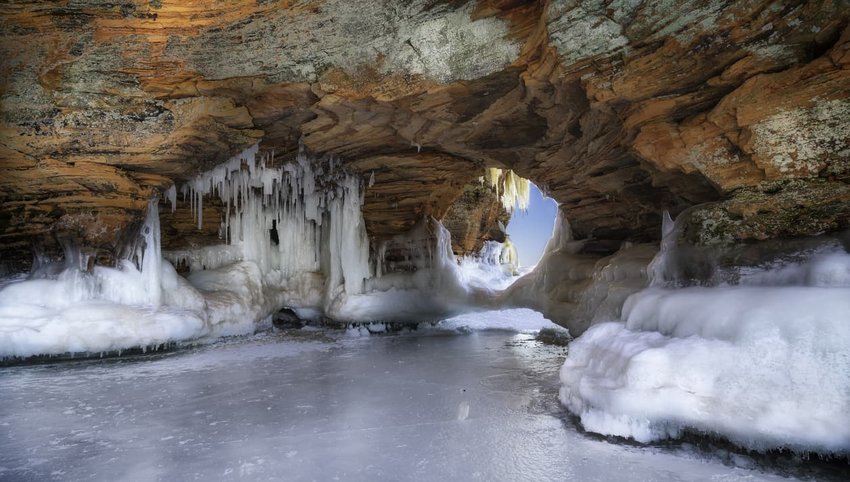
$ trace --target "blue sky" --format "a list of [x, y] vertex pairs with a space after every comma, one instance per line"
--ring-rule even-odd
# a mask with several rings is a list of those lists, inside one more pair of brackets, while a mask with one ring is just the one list
[[545, 198], [537, 187], [532, 183], [531, 188], [529, 208], [525, 212], [518, 210], [514, 212], [508, 225], [507, 231], [517, 249], [521, 266], [530, 266], [536, 264], [542, 254], [546, 244], [551, 236], [558, 205], [553, 199]]

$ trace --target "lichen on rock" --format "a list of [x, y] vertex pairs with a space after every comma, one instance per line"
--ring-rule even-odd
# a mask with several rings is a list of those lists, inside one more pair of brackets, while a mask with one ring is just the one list
[[[4, 259], [29, 258], [28, 245], [50, 241], [57, 220], [89, 211], [116, 233], [138, 218], [151, 194], [187, 180], [257, 142], [278, 163], [294, 158], [301, 142], [313, 152], [339, 155], [354, 173], [376, 179], [364, 198], [364, 218], [371, 237], [383, 240], [409, 230], [423, 215], [440, 218], [485, 168], [507, 169], [542, 186], [569, 216], [575, 234], [606, 246], [658, 240], [664, 209], [675, 214], [711, 202], [742, 226], [718, 218], [705, 239], [758, 239], [842, 229], [850, 225], [840, 206], [848, 177], [847, 119], [850, 84], [847, 76], [850, 10], [844, 2], [745, 2], [689, 0], [409, 1], [356, 2], [328, 0], [295, 2], [74, 2], [61, 6], [32, 2], [0, 7], [1, 88], [3, 142], [0, 146], [0, 248]], [[163, 215], [165, 230], [189, 244], [204, 244], [217, 238], [213, 224], [192, 229], [179, 211]], [[784, 183], [782, 190], [762, 190], [764, 180]]]
[[850, 174], [850, 133], [847, 122], [850, 117], [850, 99], [821, 100], [812, 98], [811, 106], [784, 110], [768, 117], [750, 127], [753, 137], [751, 142], [754, 158], [772, 178], [783, 177], [807, 177], [818, 176], [821, 172], [835, 176], [845, 176]]

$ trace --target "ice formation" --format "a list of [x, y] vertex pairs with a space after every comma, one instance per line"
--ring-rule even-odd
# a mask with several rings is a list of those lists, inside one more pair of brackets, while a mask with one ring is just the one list
[[587, 430], [649, 442], [692, 431], [726, 438], [743, 447], [756, 450], [787, 448], [800, 452], [850, 454], [850, 256], [837, 243], [754, 266], [716, 269], [711, 278], [696, 284], [676, 276], [688, 270], [681, 263], [699, 259], [676, 251], [674, 226], [668, 218], [662, 248], [649, 267], [653, 277], [650, 287], [627, 298], [620, 320], [596, 324], [570, 345], [569, 355], [561, 371], [561, 402], [577, 415]]
[[169, 201], [171, 208], [172, 213], [176, 210], [177, 194], [176, 186], [172, 184], [166, 192], [166, 197]]
[[[200, 275], [205, 270], [222, 270], [236, 262], [256, 264], [262, 292], [267, 293], [269, 310], [285, 305], [301, 310], [318, 311], [338, 321], [349, 322], [421, 320], [460, 311], [478, 294], [485, 299], [488, 291], [471, 289], [463, 284], [457, 261], [452, 254], [449, 233], [434, 219], [424, 219], [409, 232], [378, 244], [372, 253], [362, 217], [363, 180], [346, 172], [337, 159], [315, 160], [301, 150], [295, 162], [278, 167], [267, 166], [264, 157], [257, 161], [257, 149], [250, 149], [190, 183], [183, 194], [193, 200], [199, 225], [203, 198], [211, 194], [219, 195], [229, 212], [222, 223], [222, 234], [227, 238], [228, 245], [164, 253], [173, 263], [189, 265], [192, 274], [189, 278], [197, 287], [199, 276], [215, 279], [215, 274]], [[278, 243], [272, 241], [269, 230], [276, 231]]]
[[[152, 200], [135, 248], [114, 268], [96, 266], [91, 273], [83, 250], [68, 247], [64, 270], [46, 265], [36, 269], [29, 280], [12, 282], [0, 290], [0, 357], [73, 352], [100, 352], [200, 338], [249, 333], [284, 305], [317, 318], [323, 315], [342, 322], [421, 321], [440, 318], [469, 309], [493, 307], [494, 291], [485, 278], [471, 279], [469, 269], [462, 269], [452, 253], [450, 235], [438, 221], [426, 217], [410, 231], [371, 248], [361, 211], [364, 187], [360, 177], [347, 172], [336, 158], [315, 159], [302, 150], [294, 161], [275, 166], [255, 145], [187, 183], [181, 190], [199, 227], [203, 225], [204, 199], [217, 195], [225, 207], [220, 229], [223, 245], [161, 253], [158, 203]], [[174, 209], [178, 190], [172, 186], [163, 194]], [[179, 277], [174, 266], [189, 268], [188, 278]]]
[[[86, 271], [88, 264], [82, 250], [67, 248], [64, 270], [45, 266], [37, 269], [29, 280], [10, 283], [0, 291], [0, 357], [73, 352], [98, 352], [215, 336], [249, 333], [281, 306], [328, 307], [338, 298], [362, 292], [364, 280], [370, 276], [369, 247], [360, 210], [362, 199], [361, 179], [346, 173], [334, 158], [316, 162], [301, 151], [296, 161], [277, 167], [266, 166], [267, 157], [257, 157], [258, 147], [254, 146], [189, 182], [182, 191], [184, 199], [188, 198], [199, 227], [203, 224], [203, 198], [217, 194], [227, 206], [221, 229], [226, 245], [165, 253], [166, 259], [190, 267], [189, 279], [181, 278], [161, 253], [158, 203], [152, 200], [135, 250], [115, 268], [96, 266], [91, 273]], [[164, 195], [174, 206], [177, 190], [172, 187]], [[269, 233], [275, 229], [278, 243]]]
[[41, 354], [60, 354], [68, 352], [86, 352], [95, 353], [137, 347], [156, 346], [176, 341], [199, 338], [211, 332], [198, 308], [203, 301], [192, 296], [194, 289], [179, 281], [179, 277], [169, 263], [161, 261], [158, 208], [155, 200], [149, 204], [148, 213], [136, 249], [131, 251], [130, 258], [121, 261], [117, 268], [98, 266], [87, 272], [88, 261], [82, 253], [68, 254], [62, 267], [40, 270], [28, 279], [10, 283], [0, 290], [0, 357], [23, 357]]
[[628, 296], [646, 287], [647, 283], [647, 265], [658, 250], [654, 245], [626, 245], [614, 254], [601, 258], [581, 252], [587, 240], [574, 240], [567, 220], [559, 210], [554, 226], [553, 233], [540, 260], [531, 272], [524, 275], [498, 295], [501, 306], [530, 307], [563, 324], [575, 335], [581, 334], [593, 323], [619, 318], [622, 306]]
[[511, 212], [517, 207], [522, 210], [528, 209], [531, 189], [529, 180], [521, 177], [516, 174], [511, 170], [504, 170], [497, 168], [488, 168], [485, 177], [491, 187], [496, 190], [502, 204], [507, 211]]
[[[191, 272], [189, 282], [206, 293], [232, 293], [223, 301], [211, 299], [210, 304], [222, 308], [210, 310], [212, 319], [238, 318], [253, 321], [264, 318], [284, 305], [305, 309], [321, 308], [326, 311], [348, 296], [361, 293], [364, 281], [372, 275], [369, 259], [369, 245], [361, 213], [363, 190], [360, 178], [346, 172], [336, 158], [314, 159], [301, 149], [295, 161], [278, 166], [268, 165], [272, 158], [258, 155], [258, 147], [254, 146], [198, 177], [183, 187], [183, 195], [190, 199], [199, 227], [202, 223], [203, 199], [211, 195], [217, 195], [226, 207], [221, 229], [224, 245], [166, 252], [165, 257], [178, 265], [188, 266]], [[254, 287], [248, 291], [231, 290], [229, 283], [233, 277], [244, 279], [240, 284]]]
[[516, 248], [511, 244], [494, 241], [486, 241], [478, 255], [462, 257], [459, 261], [461, 279], [464, 285], [481, 289], [504, 290], [519, 279], [519, 275], [522, 270], [517, 264]]
[[493, 289], [467, 282], [451, 248], [450, 233], [437, 221], [432, 218], [423, 218], [412, 230], [383, 242], [377, 247], [374, 259], [374, 277], [367, 279], [362, 293], [350, 292], [341, 297], [325, 311], [334, 318], [347, 321], [391, 320], [396, 321], [420, 321], [439, 318], [466, 310], [492, 306], [494, 294]]
[[513, 309], [497, 310], [474, 313], [466, 313], [443, 320], [436, 326], [440, 329], [448, 329], [462, 331], [491, 330], [513, 331], [523, 333], [535, 333], [543, 329], [547, 329], [563, 333], [568, 336], [568, 331], [547, 319], [541, 313], [525, 308], [515, 308]]

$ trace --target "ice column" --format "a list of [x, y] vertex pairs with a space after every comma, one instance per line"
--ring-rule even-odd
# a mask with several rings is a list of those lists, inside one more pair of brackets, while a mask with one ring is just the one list
[[144, 288], [146, 292], [149, 304], [156, 307], [160, 306], [162, 298], [161, 280], [162, 276], [162, 262], [159, 213], [158, 208], [158, 197], [149, 200], [146, 219], [141, 232], [145, 246], [142, 252], [141, 270], [144, 281]]

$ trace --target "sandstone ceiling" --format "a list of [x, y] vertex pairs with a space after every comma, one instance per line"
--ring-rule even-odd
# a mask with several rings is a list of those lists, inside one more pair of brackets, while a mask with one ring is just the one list
[[[68, 232], [95, 247], [115, 248], [126, 231], [137, 222], [152, 192], [186, 180], [258, 141], [280, 161], [294, 156], [300, 140], [313, 152], [340, 155], [352, 169], [376, 177], [363, 210], [371, 236], [381, 238], [403, 231], [425, 213], [441, 217], [486, 166], [509, 168], [534, 181], [561, 204], [578, 236], [609, 240], [657, 239], [662, 210], [678, 213], [692, 206], [693, 236], [703, 242], [758, 239], [833, 231], [850, 225], [850, 1], [650, 0], [309, 1], [68, 0], [52, 2], [17, 2], [0, 4], [0, 245], [7, 258], [46, 238]], [[180, 235], [179, 211], [163, 224], [166, 237]]]

